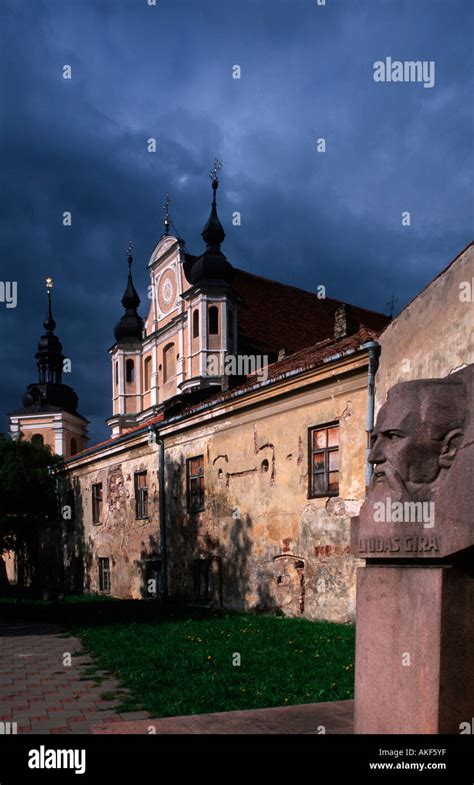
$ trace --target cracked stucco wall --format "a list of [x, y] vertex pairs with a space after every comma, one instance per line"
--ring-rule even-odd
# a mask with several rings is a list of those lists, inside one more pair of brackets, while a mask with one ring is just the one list
[[[220, 598], [225, 608], [281, 610], [287, 615], [338, 621], [353, 620], [355, 612], [355, 571], [357, 563], [349, 551], [350, 516], [357, 514], [364, 497], [366, 377], [364, 372], [354, 379], [345, 393], [334, 384], [324, 398], [314, 392], [302, 400], [289, 399], [278, 404], [261, 407], [249, 414], [235, 415], [222, 422], [196, 428], [184, 438], [173, 439], [166, 450], [169, 483], [167, 497], [170, 589], [173, 594], [192, 597], [192, 564], [195, 559], [214, 559], [220, 562]], [[308, 499], [308, 428], [335, 420], [340, 422], [340, 493], [338, 497]], [[188, 515], [183, 498], [186, 458], [203, 454], [206, 491], [205, 511]]]
[[385, 330], [378, 340], [382, 348], [379, 368], [376, 379], [376, 409], [378, 410], [385, 400], [389, 389], [396, 383], [416, 379], [443, 377], [474, 361], [474, 246], [472, 243], [454, 262], [422, 291]]

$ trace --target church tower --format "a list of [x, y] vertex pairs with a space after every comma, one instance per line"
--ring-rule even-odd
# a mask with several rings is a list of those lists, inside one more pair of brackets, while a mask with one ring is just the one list
[[225, 237], [225, 233], [217, 214], [217, 204], [216, 195], [219, 184], [218, 176], [221, 165], [216, 159], [210, 175], [213, 195], [209, 218], [201, 234], [206, 246], [205, 252], [191, 262], [187, 271], [187, 278], [191, 286], [182, 296], [187, 304], [189, 325], [188, 332], [188, 353], [189, 357], [187, 377], [180, 386], [182, 392], [197, 388], [212, 387], [216, 388], [224, 386], [223, 375], [226, 355], [237, 351], [237, 313], [236, 300], [231, 286], [234, 269], [220, 249]]
[[13, 439], [22, 439], [34, 441], [49, 446], [52, 452], [67, 458], [86, 448], [88, 439], [87, 427], [88, 421], [77, 412], [78, 396], [72, 388], [62, 382], [63, 371], [67, 368], [62, 345], [55, 333], [56, 324], [52, 312], [52, 293], [53, 282], [51, 278], [47, 278], [46, 283], [48, 302], [48, 311], [44, 324], [45, 334], [41, 336], [36, 356], [39, 377], [38, 382], [28, 385], [23, 400], [23, 408], [14, 411], [9, 414], [11, 435]]
[[225, 386], [224, 370], [226, 354], [237, 352], [237, 300], [232, 287], [234, 269], [220, 249], [225, 235], [217, 214], [216, 194], [219, 184], [218, 175], [221, 165], [216, 160], [211, 175], [213, 197], [210, 214], [202, 233], [206, 248], [199, 257], [186, 252], [184, 240], [170, 233], [169, 195], [164, 206], [164, 230], [150, 257], [148, 269], [150, 275], [149, 298], [149, 312], [143, 322], [137, 311], [140, 301], [131, 278], [131, 252], [129, 256], [130, 269], [127, 287], [122, 302], [126, 312], [115, 329], [116, 344], [111, 348], [113, 383], [113, 416], [107, 421], [115, 437], [166, 409], [205, 397]]
[[117, 324], [114, 331], [116, 342], [110, 350], [112, 361], [113, 416], [106, 423], [112, 428], [112, 435], [117, 435], [136, 425], [136, 418], [142, 407], [142, 344], [143, 320], [138, 313], [140, 298], [134, 286], [132, 277], [133, 247], [131, 242], [128, 249], [128, 275], [127, 284], [121, 301], [125, 312]]

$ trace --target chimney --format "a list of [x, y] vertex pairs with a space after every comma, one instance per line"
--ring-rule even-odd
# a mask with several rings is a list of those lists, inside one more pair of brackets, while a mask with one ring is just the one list
[[334, 339], [337, 340], [348, 336], [356, 332], [358, 328], [358, 325], [353, 315], [350, 305], [343, 303], [336, 309], [334, 317]]

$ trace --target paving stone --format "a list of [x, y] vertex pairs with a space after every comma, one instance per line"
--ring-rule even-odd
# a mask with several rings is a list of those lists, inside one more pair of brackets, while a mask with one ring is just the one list
[[[103, 720], [115, 725], [118, 719], [115, 709], [119, 701], [105, 701], [100, 697], [102, 693], [120, 688], [124, 695], [128, 694], [114, 676], [102, 670], [98, 672], [105, 677], [100, 685], [89, 679], [82, 681], [84, 668], [95, 663], [88, 655], [75, 655], [76, 651], [83, 651], [80, 639], [58, 637], [65, 629], [57, 625], [19, 623], [0, 627], [0, 658], [2, 665], [0, 672], [0, 719], [18, 722], [18, 733], [37, 734], [89, 733], [92, 723]], [[65, 652], [71, 653], [74, 667], [62, 667], [62, 659]]]

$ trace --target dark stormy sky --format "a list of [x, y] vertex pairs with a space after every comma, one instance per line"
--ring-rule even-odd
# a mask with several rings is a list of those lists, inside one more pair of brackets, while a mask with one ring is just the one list
[[[474, 6], [470, 0], [327, 0], [323, 7], [314, 0], [158, 0], [154, 7], [145, 0], [0, 0], [1, 164], [1, 280], [18, 282], [18, 307], [8, 309], [0, 301], [0, 431], [7, 431], [6, 412], [19, 406], [25, 386], [37, 379], [34, 356], [45, 312], [44, 276], [55, 277], [54, 310], [66, 356], [72, 359], [72, 373], [64, 377], [80, 395], [80, 410], [91, 422], [92, 443], [108, 434], [103, 420], [111, 414], [109, 349], [126, 279], [126, 246], [131, 236], [135, 244], [135, 281], [146, 311], [147, 260], [162, 231], [162, 207], [165, 191], [172, 193], [172, 219], [193, 253], [203, 248], [200, 233], [210, 206], [209, 170], [215, 155], [223, 161], [218, 211], [227, 233], [224, 249], [233, 265], [311, 290], [324, 283], [329, 295], [384, 312], [393, 292], [402, 307], [472, 239], [473, 175], [473, 55]], [[435, 61], [435, 85], [431, 90], [418, 83], [374, 83], [373, 63], [388, 58]], [[236, 209], [242, 213], [242, 226], [233, 228], [230, 218]], [[62, 213], [72, 210], [72, 227], [62, 227]], [[402, 226], [401, 212], [411, 211], [411, 227]], [[157, 153], [146, 151], [149, 137], [157, 138]], [[326, 153], [317, 153], [316, 139], [326, 138]], [[72, 80], [63, 80], [63, 65], [72, 66]], [[241, 66], [241, 80], [232, 79], [232, 66]]]

